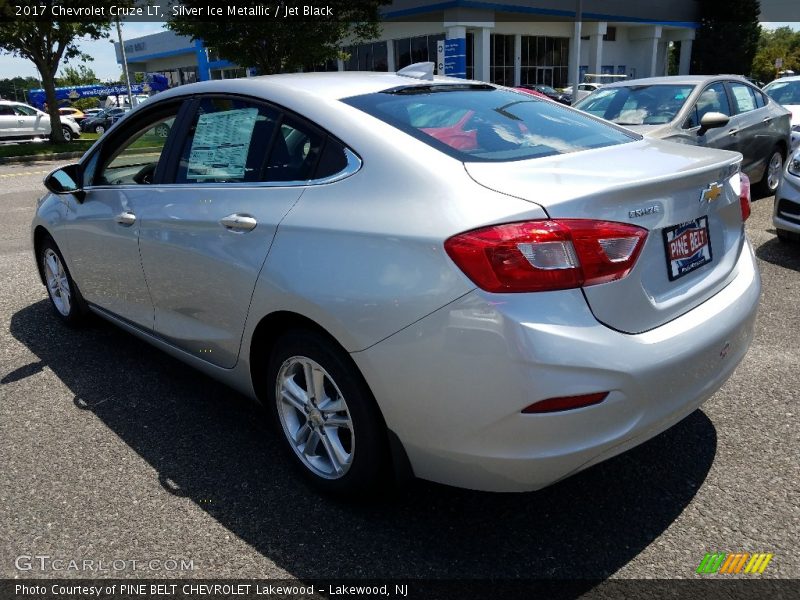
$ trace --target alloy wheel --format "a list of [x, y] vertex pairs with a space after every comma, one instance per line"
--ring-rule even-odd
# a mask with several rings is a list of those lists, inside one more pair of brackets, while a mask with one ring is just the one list
[[774, 192], [778, 187], [782, 173], [783, 161], [782, 155], [779, 151], [775, 151], [771, 157], [767, 169], [767, 187], [770, 192]]
[[43, 254], [43, 264], [47, 288], [51, 299], [56, 309], [62, 316], [69, 317], [72, 308], [71, 291], [70, 283], [65, 269], [57, 253], [48, 247]]
[[278, 416], [283, 430], [292, 448], [304, 466], [316, 475], [326, 479], [339, 479], [345, 475], [352, 464], [355, 447], [355, 439], [352, 420], [348, 406], [339, 388], [328, 372], [314, 360], [301, 356], [293, 356], [283, 362], [276, 379], [276, 399]]

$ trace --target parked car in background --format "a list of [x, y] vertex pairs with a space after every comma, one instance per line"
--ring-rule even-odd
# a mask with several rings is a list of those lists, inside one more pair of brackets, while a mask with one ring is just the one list
[[63, 117], [69, 117], [79, 124], [85, 117], [85, 113], [75, 108], [69, 107], [59, 107], [59, 114]]
[[520, 86], [521, 89], [535, 91], [563, 104], [570, 105], [572, 102], [572, 96], [568, 94], [558, 91], [551, 86], [540, 84], [524, 84]]
[[790, 158], [774, 200], [773, 221], [779, 241], [787, 241], [800, 242], [800, 148], [797, 148]]
[[[284, 452], [313, 484], [325, 491], [359, 494], [400, 473], [481, 490], [520, 491], [541, 488], [641, 443], [690, 415], [728, 379], [750, 346], [761, 288], [756, 262], [742, 225], [750, 210], [747, 180], [739, 171], [741, 155], [650, 139], [557, 103], [493, 85], [433, 76], [433, 62], [395, 73], [301, 73], [203, 82], [170, 89], [130, 112], [98, 141], [79, 163], [57, 169], [44, 180], [49, 192], [38, 204], [31, 230], [35, 259], [56, 317], [76, 327], [89, 310], [254, 398], [263, 399]], [[467, 119], [475, 143], [436, 134]], [[161, 124], [170, 127], [168, 137], [152, 136]]]
[[790, 150], [790, 112], [772, 100], [767, 95], [744, 79], [736, 76], [704, 76], [699, 75], [639, 79], [607, 84], [578, 103], [574, 107], [631, 129], [646, 136], [714, 148], [737, 151], [744, 156], [742, 168], [756, 187], [759, 195], [772, 195], [780, 182], [784, 161]]
[[112, 108], [103, 109], [92, 117], [87, 117], [81, 124], [82, 131], [91, 132], [99, 134], [103, 134], [108, 129], [120, 118], [126, 114], [131, 109], [114, 107]]
[[791, 124], [791, 144], [792, 150], [797, 149], [800, 145], [800, 76], [788, 77], [775, 80], [761, 89], [774, 100], [792, 113]]
[[[44, 112], [26, 104], [10, 101], [0, 100], [0, 140], [6, 141], [11, 140], [42, 139], [51, 137], [51, 129], [50, 116]], [[80, 129], [77, 123], [71, 118], [67, 116], [61, 116], [61, 124], [63, 136], [67, 142], [80, 136]]]
[[87, 109], [83, 110], [85, 117], [92, 117], [100, 113], [104, 109], [98, 108], [92, 108], [91, 109]]

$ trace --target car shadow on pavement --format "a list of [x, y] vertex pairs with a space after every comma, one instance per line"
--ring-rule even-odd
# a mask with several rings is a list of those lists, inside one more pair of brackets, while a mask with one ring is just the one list
[[[755, 251], [756, 256], [760, 259], [783, 268], [791, 269], [800, 272], [800, 242], [782, 242], [776, 237], [757, 247]], [[768, 229], [767, 232], [776, 235], [775, 229]]]
[[70, 330], [55, 319], [47, 302], [40, 301], [12, 315], [10, 333], [37, 356], [36, 365], [16, 369], [10, 380], [18, 381], [46, 366], [72, 391], [76, 410], [90, 410], [159, 473], [159, 481], [167, 493], [188, 497], [221, 524], [298, 579], [325, 578], [503, 579], [560, 578], [603, 579], [616, 572], [656, 539], [683, 511], [705, 480], [716, 452], [716, 430], [701, 410], [644, 445], [539, 492], [522, 494], [488, 494], [417, 481], [374, 503], [347, 504], [319, 496], [300, 481], [284, 456], [278, 435], [267, 423], [267, 410], [107, 323], [98, 322], [83, 330]]

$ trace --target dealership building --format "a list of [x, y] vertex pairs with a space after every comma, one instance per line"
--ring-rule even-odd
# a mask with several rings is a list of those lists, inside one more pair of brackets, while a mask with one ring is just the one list
[[[416, 62], [429, 61], [436, 63], [439, 73], [509, 85], [542, 83], [561, 88], [570, 84], [570, 59], [578, 54], [579, 80], [586, 74], [623, 74], [633, 78], [667, 74], [669, 49], [673, 46], [678, 54], [678, 74], [688, 74], [693, 40], [698, 23], [697, 2], [693, 0], [651, 0], [645, 4], [624, 0], [502, 0], [495, 2], [464, 0], [396, 0], [383, 9], [382, 33], [379, 39], [346, 47], [347, 59], [309, 67], [309, 70], [361, 70], [394, 71]], [[250, 76], [256, 74], [253, 69], [221, 59], [201, 42], [166, 31], [124, 42], [130, 72], [149, 72], [164, 74], [173, 86], [196, 81]], [[115, 44], [118, 63], [123, 63], [119, 44]], [[580, 19], [575, 15], [580, 4]]]

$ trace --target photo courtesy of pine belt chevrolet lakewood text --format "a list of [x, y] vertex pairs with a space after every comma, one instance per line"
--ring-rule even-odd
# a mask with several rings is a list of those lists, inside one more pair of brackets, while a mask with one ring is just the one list
[[164, 91], [118, 119], [78, 163], [51, 172], [31, 226], [36, 262], [57, 318], [76, 327], [92, 312], [264, 404], [290, 459], [319, 490], [350, 495], [379, 489], [399, 475], [492, 492], [537, 490], [643, 442], [688, 416], [721, 387], [744, 356], [752, 339], [761, 282], [743, 226], [750, 213], [750, 183], [740, 169], [742, 154], [650, 138], [546, 98], [485, 83], [433, 76], [432, 62], [393, 72], [304, 73], [201, 82]]

